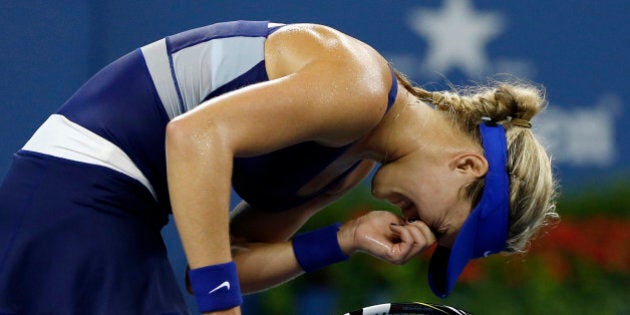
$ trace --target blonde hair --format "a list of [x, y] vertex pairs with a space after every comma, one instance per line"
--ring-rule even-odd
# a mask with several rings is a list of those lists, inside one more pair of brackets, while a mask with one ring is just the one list
[[[505, 127], [508, 146], [507, 170], [510, 178], [510, 209], [508, 238], [506, 252], [524, 252], [533, 236], [544, 226], [558, 219], [555, 203], [557, 192], [557, 184], [553, 177], [550, 159], [542, 145], [538, 142], [530, 128], [530, 120], [547, 106], [543, 90], [532, 85], [521, 82], [515, 83], [499, 83], [493, 86], [479, 87], [462, 92], [451, 92], [447, 91], [431, 92], [415, 86], [403, 75], [396, 71], [397, 80], [412, 94], [424, 101], [432, 104], [455, 122], [457, 126], [480, 144], [479, 126], [483, 117], [487, 117]], [[467, 187], [465, 193], [476, 204], [481, 197], [485, 180], [481, 178]]]

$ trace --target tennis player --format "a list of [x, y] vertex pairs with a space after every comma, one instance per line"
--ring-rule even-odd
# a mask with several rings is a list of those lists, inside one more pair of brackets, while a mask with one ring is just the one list
[[[500, 252], [519, 252], [548, 217], [554, 216], [554, 186], [549, 159], [530, 131], [530, 119], [545, 106], [540, 90], [523, 84], [500, 84], [471, 93], [431, 92], [415, 87], [370, 46], [327, 26], [307, 24], [283, 25], [266, 22], [240, 21], [215, 24], [183, 32], [141, 47], [111, 63], [86, 82], [59, 110], [47, 119], [18, 153], [0, 188], [0, 314], [179, 314], [188, 313], [170, 267], [160, 232], [172, 212], [190, 267], [188, 275], [200, 312], [216, 314], [239, 314], [243, 293], [260, 291], [345, 259], [360, 251], [395, 264], [402, 264], [433, 244], [439, 243], [429, 271], [429, 283], [438, 296], [447, 296], [468, 260]], [[293, 235], [312, 215], [359, 183], [378, 163], [382, 165], [373, 178], [372, 194], [401, 207], [401, 215], [377, 210], [342, 225], [336, 224], [297, 236]], [[231, 184], [245, 201], [230, 216], [228, 209]]]

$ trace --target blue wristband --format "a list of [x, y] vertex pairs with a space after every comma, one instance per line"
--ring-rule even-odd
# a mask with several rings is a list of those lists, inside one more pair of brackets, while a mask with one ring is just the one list
[[332, 264], [343, 261], [349, 258], [341, 249], [337, 237], [337, 232], [341, 224], [337, 223], [333, 225], [297, 235], [293, 239], [293, 248], [296, 259], [305, 272], [312, 272]]
[[199, 311], [203, 313], [233, 308], [242, 304], [242, 298], [235, 262], [229, 262], [222, 264], [212, 265], [196, 269], [191, 269], [188, 273]]

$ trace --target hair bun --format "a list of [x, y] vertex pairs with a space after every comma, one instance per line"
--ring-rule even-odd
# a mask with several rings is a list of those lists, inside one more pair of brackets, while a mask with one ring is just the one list
[[530, 129], [532, 126], [530, 121], [520, 118], [512, 118], [510, 121], [511, 125], [524, 128]]
[[512, 125], [519, 126], [526, 128], [530, 128], [531, 126], [530, 120], [542, 110], [546, 106], [544, 98], [544, 91], [529, 85], [519, 84], [501, 84], [495, 92], [495, 99], [497, 102], [497, 106], [504, 108], [506, 111], [507, 116], [512, 117]]

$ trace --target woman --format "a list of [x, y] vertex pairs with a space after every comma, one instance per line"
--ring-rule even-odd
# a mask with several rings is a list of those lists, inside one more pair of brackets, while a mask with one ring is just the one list
[[[430, 268], [429, 281], [437, 295], [448, 295], [467, 260], [500, 251], [521, 251], [534, 232], [554, 213], [554, 185], [547, 155], [531, 133], [529, 121], [544, 106], [540, 91], [527, 86], [503, 85], [468, 96], [429, 91], [413, 86], [370, 46], [329, 27], [309, 24], [287, 25], [242, 21], [216, 24], [174, 35], [143, 47], [115, 61], [94, 76], [40, 127], [15, 158], [0, 190], [1, 241], [0, 280], [0, 312], [13, 313], [186, 313], [185, 307], [171, 271], [159, 232], [172, 211], [191, 270], [188, 274], [200, 311], [215, 314], [238, 314], [242, 292], [260, 291], [363, 251], [394, 264], [401, 264], [435, 243], [439, 244]], [[402, 216], [378, 210], [352, 221], [291, 237], [312, 215], [359, 183], [378, 162], [383, 164], [373, 177], [373, 195], [401, 207]], [[231, 184], [245, 201], [230, 215], [228, 210]]]

